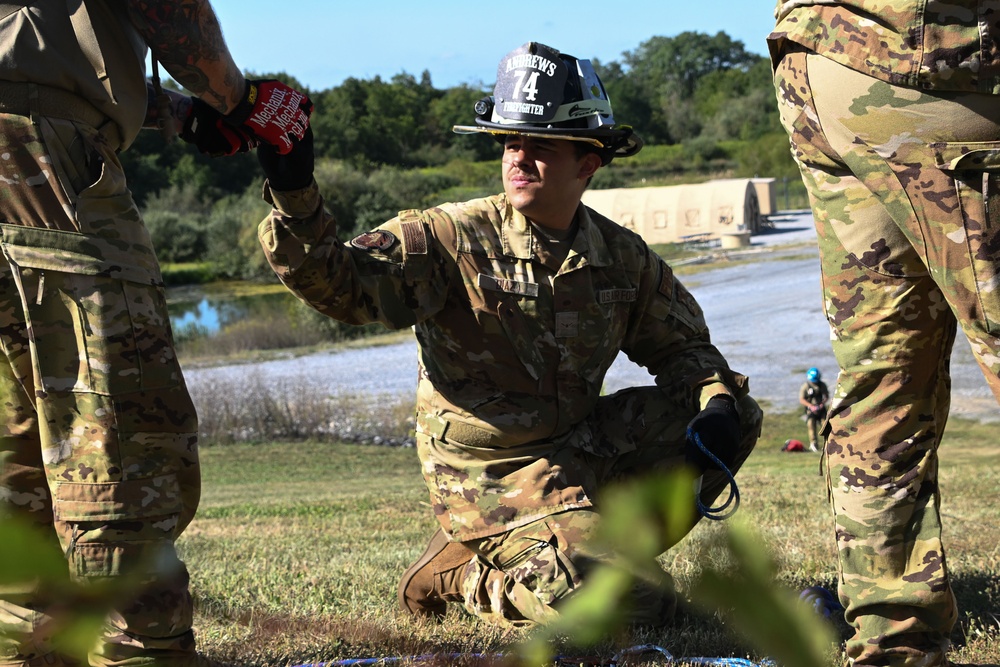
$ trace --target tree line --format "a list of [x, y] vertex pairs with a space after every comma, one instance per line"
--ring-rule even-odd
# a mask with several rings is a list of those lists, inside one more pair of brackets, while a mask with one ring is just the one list
[[[591, 59], [610, 96], [617, 121], [634, 126], [647, 145], [637, 157], [619, 161], [598, 173], [591, 187], [618, 187], [704, 179], [709, 176], [788, 176], [796, 173], [777, 114], [768, 59], [747, 51], [743, 43], [722, 32], [713, 35], [686, 31], [673, 37], [655, 36], [610, 63]], [[327, 90], [311, 90], [286, 73], [248, 74], [256, 78], [277, 78], [309, 94], [316, 107], [313, 117], [318, 182], [344, 236], [373, 227], [403, 209], [491, 194], [499, 190], [499, 146], [490, 137], [454, 135], [451, 126], [473, 122], [475, 101], [491, 93], [492, 83], [484, 89], [466, 84], [444, 89], [434, 88], [429, 71], [418, 76], [403, 72], [387, 80], [350, 78]], [[255, 226], [268, 209], [259, 198], [262, 176], [252, 154], [211, 160], [179, 140], [168, 143], [155, 131], [145, 131], [122, 157], [134, 195], [150, 228], [158, 254], [163, 262], [207, 262], [217, 277], [259, 278], [269, 274], [256, 247]]]

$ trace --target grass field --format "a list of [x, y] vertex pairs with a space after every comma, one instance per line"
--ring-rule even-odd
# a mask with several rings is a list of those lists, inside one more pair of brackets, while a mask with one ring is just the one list
[[[204, 494], [199, 514], [178, 544], [191, 572], [197, 608], [196, 627], [201, 650], [211, 656], [253, 666], [286, 666], [354, 658], [435, 654], [490, 654], [504, 651], [525, 638], [525, 631], [493, 629], [453, 606], [442, 623], [418, 622], [396, 610], [396, 589], [400, 574], [419, 553], [435, 528], [414, 450], [308, 442], [203, 447]], [[941, 449], [941, 483], [948, 558], [960, 607], [960, 621], [954, 635], [954, 661], [1000, 665], [1000, 454], [994, 425], [952, 421]], [[814, 585], [834, 586], [836, 574], [831, 520], [817, 454], [783, 454], [778, 449], [787, 437], [804, 437], [804, 424], [797, 416], [768, 414], [761, 443], [738, 476], [744, 504], [738, 514], [754, 528], [777, 565], [777, 582], [795, 590]], [[622, 633], [591, 649], [589, 654], [608, 659], [621, 647], [655, 643], [677, 656], [758, 656], [715, 615], [688, 611], [672, 628]], [[685, 540], [662, 557], [663, 565], [673, 574], [682, 593], [703, 568], [725, 568], [724, 526], [703, 520]]]

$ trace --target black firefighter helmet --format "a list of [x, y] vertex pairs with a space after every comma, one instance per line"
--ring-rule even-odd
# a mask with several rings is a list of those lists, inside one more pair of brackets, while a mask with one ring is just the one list
[[636, 154], [642, 148], [642, 139], [628, 126], [615, 123], [609, 98], [590, 61], [577, 59], [536, 42], [529, 42], [506, 55], [498, 66], [496, 83], [493, 96], [480, 100], [475, 107], [476, 117], [474, 126], [455, 125], [452, 130], [458, 133], [489, 133], [502, 143], [507, 135], [523, 135], [584, 142], [593, 146], [606, 166], [614, 157], [626, 157]]

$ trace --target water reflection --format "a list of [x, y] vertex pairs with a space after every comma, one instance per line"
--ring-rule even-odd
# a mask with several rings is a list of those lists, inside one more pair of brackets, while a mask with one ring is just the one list
[[296, 298], [285, 290], [263, 293], [238, 295], [225, 291], [209, 293], [191, 288], [168, 290], [168, 310], [174, 335], [180, 337], [215, 334], [232, 323], [247, 319], [260, 318], [267, 320], [276, 317], [287, 317], [290, 310], [296, 308], [299, 303]]

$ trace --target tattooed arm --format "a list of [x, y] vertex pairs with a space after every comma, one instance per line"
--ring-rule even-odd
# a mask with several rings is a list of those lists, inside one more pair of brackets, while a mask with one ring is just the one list
[[223, 114], [230, 112], [242, 98], [245, 88], [245, 81], [242, 73], [235, 63], [225, 42], [219, 22], [208, 0], [127, 0], [130, 19], [150, 48], [152, 54], [175, 80]]

